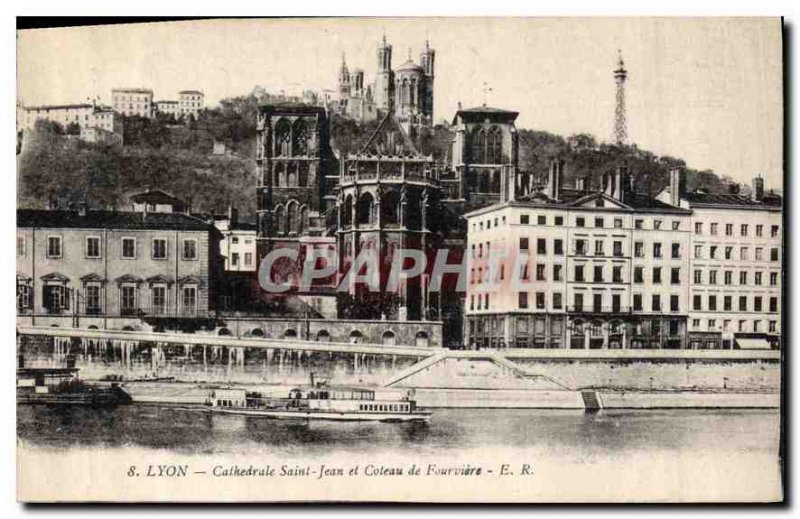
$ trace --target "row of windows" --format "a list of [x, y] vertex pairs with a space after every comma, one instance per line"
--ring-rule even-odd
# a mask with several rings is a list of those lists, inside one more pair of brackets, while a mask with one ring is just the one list
[[[707, 304], [705, 308], [703, 306], [703, 295], [693, 295], [692, 310], [699, 311], [705, 310], [710, 311], [734, 311], [733, 304], [733, 297], [728, 295], [722, 297], [721, 309], [718, 304], [718, 296], [712, 294], [707, 296]], [[738, 305], [736, 310], [741, 312], [750, 311], [750, 307], [748, 306], [749, 296], [738, 296]], [[757, 312], [764, 311], [762, 296], [753, 296], [753, 300], [752, 311]], [[778, 312], [778, 297], [770, 297], [768, 312]]]
[[[724, 260], [734, 260], [734, 246], [726, 246], [723, 248], [716, 245], [710, 245], [708, 248], [708, 259], [723, 259], [720, 253], [724, 251]], [[749, 247], [744, 246], [739, 248], [739, 252], [738, 259], [744, 261], [750, 261], [750, 251]], [[702, 245], [695, 245], [694, 252], [694, 258], [699, 259], [703, 259], [706, 248]], [[754, 260], [759, 261], [764, 261], [764, 248], [760, 247], [754, 247]], [[771, 247], [769, 261], [779, 261], [779, 247]]]
[[149, 101], [152, 96], [150, 95], [119, 95], [114, 97], [115, 102], [120, 101]]
[[[750, 228], [751, 228], [750, 224], [745, 223], [739, 225], [739, 236], [744, 237], [748, 237]], [[714, 236], [719, 235], [719, 223], [713, 222], [708, 224], [709, 235]], [[724, 232], [725, 236], [734, 236], [734, 224], [728, 223], [724, 225]], [[695, 222], [694, 227], [695, 234], [702, 235], [705, 227], [703, 222]], [[760, 224], [754, 225], [756, 237], [763, 237], [764, 233], [764, 225]], [[770, 237], [775, 238], [779, 236], [779, 225], [770, 225]]]
[[[603, 217], [597, 217], [590, 219], [584, 216], [576, 216], [574, 222], [575, 227], [583, 228], [588, 226], [588, 224], [591, 220], [594, 228], [615, 228], [620, 229], [624, 227], [624, 222], [623, 218], [616, 218], [610, 219], [611, 227], [607, 226], [607, 219]], [[491, 229], [493, 220], [495, 228], [500, 224], [496, 216], [494, 219], [490, 218], [485, 221], [474, 222], [472, 231], [487, 229]], [[532, 215], [528, 214], [519, 214], [519, 225], [532, 225]], [[548, 225], [548, 216], [539, 214], [541, 215], [535, 215], [535, 225]], [[552, 218], [552, 225], [557, 226], [564, 226], [564, 215], [554, 215]], [[645, 229], [644, 219], [636, 219], [634, 222], [634, 229]], [[652, 222], [654, 230], [660, 230], [664, 229], [662, 220], [657, 219]], [[680, 220], [673, 220], [670, 228], [674, 231], [680, 230]], [[502, 224], [505, 225], [506, 217], [502, 216]]]
[[368, 411], [391, 412], [409, 412], [409, 404], [359, 404], [359, 411]]
[[[494, 226], [495, 227], [499, 227], [501, 224], [505, 226], [506, 224], [506, 215], [501, 217], [494, 217], [494, 219], [490, 219], [486, 220], [485, 225], [487, 230], [492, 228], [492, 221]], [[480, 230], [484, 230], [484, 222], [483, 221], [479, 222], [473, 222], [473, 231]]]
[[[708, 270], [707, 284], [712, 285], [718, 284], [718, 270]], [[727, 270], [723, 272], [723, 285], [733, 285], [733, 271]], [[748, 285], [750, 280], [748, 271], [741, 270], [739, 273], [739, 285]], [[756, 271], [753, 276], [753, 283], [758, 286], [763, 285], [764, 277], [764, 272]], [[694, 270], [694, 284], [704, 284], [703, 270]], [[769, 272], [769, 286], [777, 286], [778, 282], [778, 272]]]
[[[44, 285], [42, 293], [43, 307], [52, 313], [70, 309], [70, 289], [63, 284], [56, 285]], [[78, 299], [86, 314], [101, 314], [103, 309], [103, 284], [92, 282], [86, 284]], [[120, 314], [134, 314], [139, 308], [139, 288], [134, 284], [122, 284], [118, 291]], [[160, 284], [150, 286], [150, 313], [165, 313], [168, 307], [168, 289], [166, 285]], [[181, 287], [179, 302], [183, 311], [195, 311], [197, 304], [197, 288], [194, 284]], [[28, 310], [34, 307], [32, 286], [20, 282], [17, 286], [17, 310]]]
[[[253, 265], [253, 253], [247, 251], [244, 255], [244, 266], [248, 267]], [[231, 255], [231, 263], [232, 267], [238, 267], [240, 262], [240, 254], [237, 252], [233, 252]]]
[[[576, 216], [574, 224], [577, 227], [587, 227], [589, 222], [593, 223], [593, 228], [608, 228], [606, 218], [596, 216], [593, 220], [583, 216]], [[473, 230], [491, 229], [493, 220], [496, 228], [499, 224], [498, 218], [496, 218], [473, 223]], [[519, 225], [532, 225], [532, 214], [519, 214]], [[740, 224], [739, 229], [739, 236], [745, 237], [749, 235], [750, 224]], [[719, 223], [710, 223], [708, 227], [710, 236], [719, 235]], [[623, 228], [624, 222], [622, 218], [612, 218], [610, 228]], [[652, 222], [652, 230], [661, 230], [665, 229], [663, 220], [655, 219]], [[537, 225], [548, 225], [548, 215], [535, 215]], [[779, 237], [780, 225], [770, 225], [770, 237], [774, 238]], [[552, 225], [559, 226], [564, 225], [564, 216], [552, 216]], [[725, 236], [734, 236], [734, 224], [725, 224], [724, 230]], [[764, 224], [754, 225], [756, 237], [764, 237]], [[634, 219], [634, 229], [645, 229], [645, 219]], [[704, 230], [704, 222], [695, 222], [695, 234], [702, 235]], [[671, 220], [670, 225], [671, 230], [677, 231], [681, 229], [680, 220]], [[502, 216], [502, 222], [505, 226], [506, 217]]]
[[[747, 329], [748, 320], [738, 320], [737, 327], [737, 332], [746, 332], [750, 331], [758, 333], [762, 331], [762, 320], [758, 319], [752, 321], [752, 330]], [[707, 331], [718, 331], [717, 319], [707, 319]], [[777, 333], [777, 320], [768, 320], [768, 333]], [[732, 322], [729, 318], [722, 321], [722, 331], [727, 332], [732, 330]], [[692, 328], [696, 330], [701, 330], [701, 319], [692, 319]]]
[[[84, 241], [83, 252], [86, 259], [102, 259], [101, 237], [96, 236], [87, 236]], [[63, 257], [64, 253], [63, 240], [61, 236], [47, 236], [46, 257], [50, 259], [58, 259]], [[167, 238], [153, 238], [151, 242], [151, 259], [167, 260], [169, 255]], [[198, 259], [198, 240], [194, 238], [182, 240], [181, 259], [191, 261]], [[121, 239], [120, 252], [122, 259], [135, 259], [137, 255], [137, 239], [132, 237], [125, 237]], [[24, 257], [27, 253], [27, 244], [25, 236], [17, 236], [17, 257]]]
[[[612, 294], [610, 307], [606, 305], [606, 299], [602, 293], [592, 293], [591, 305], [586, 304], [583, 293], [575, 293], [571, 310], [578, 312], [584, 311], [603, 312], [624, 312], [629, 309], [622, 306], [622, 294]], [[530, 309], [532, 302], [536, 310], [546, 310], [546, 292], [533, 292], [533, 302], [530, 301], [530, 292], [518, 292], [518, 309]], [[473, 294], [470, 298], [470, 310], [490, 310], [490, 294]], [[550, 310], [563, 310], [563, 295], [559, 292], [553, 292], [551, 296], [551, 303]], [[650, 310], [654, 312], [660, 312], [664, 310], [660, 294], [652, 294], [650, 301]], [[680, 296], [672, 293], [669, 297], [669, 312], [680, 312]], [[632, 311], [644, 311], [643, 294], [633, 294]]]
[[[595, 265], [591, 268], [593, 275], [592, 281], [587, 278], [587, 265], [574, 265], [573, 281], [581, 283], [586, 282], [604, 283], [602, 282], [625, 283], [622, 265], [612, 265], [610, 278], [606, 277], [607, 268], [603, 265]], [[492, 270], [488, 268], [471, 268], [470, 277], [470, 284], [489, 283]], [[545, 264], [537, 263], [535, 267], [535, 281], [547, 281], [547, 268]], [[558, 282], [563, 281], [563, 265], [552, 265], [552, 281]], [[633, 273], [633, 283], [644, 283], [644, 266], [635, 266]], [[651, 284], [662, 284], [662, 267], [652, 267]], [[670, 272], [670, 284], [680, 284], [680, 267], [671, 267]], [[521, 265], [519, 273], [520, 280], [525, 281], [530, 280], [529, 265]], [[505, 279], [505, 265], [499, 265], [498, 278], [501, 281]], [[777, 285], [777, 273], [771, 273], [770, 284]], [[760, 271], [757, 275], [758, 284], [762, 284]], [[742, 278], [745, 285], [747, 277], [745, 272]], [[699, 284], [696, 271], [695, 276], [695, 282]]]
[[[734, 246], [721, 247], [716, 245], [708, 246], [708, 258], [704, 258], [704, 253], [706, 249], [704, 245], [695, 245], [694, 252], [694, 259], [719, 259], [734, 260]], [[588, 256], [589, 246], [589, 240], [577, 238], [574, 242], [574, 255]], [[483, 243], [470, 245], [472, 257], [483, 257], [484, 249], [489, 256], [491, 242], [485, 242], [485, 248]], [[593, 256], [605, 256], [605, 240], [594, 240]], [[612, 244], [612, 255], [616, 257], [623, 257], [623, 241], [615, 240]], [[536, 250], [539, 255], [547, 254], [547, 240], [543, 238], [536, 238]], [[644, 242], [638, 241], [634, 243], [634, 257], [639, 258], [645, 257], [645, 249]], [[553, 239], [553, 255], [564, 255], [563, 239]], [[662, 242], [652, 242], [652, 258], [663, 258]], [[669, 256], [673, 259], [681, 259], [681, 244], [672, 242]], [[750, 261], [750, 247], [739, 247], [738, 260]], [[519, 237], [519, 250], [524, 251], [530, 250], [530, 237]], [[764, 247], [755, 247], [753, 258], [756, 262], [765, 260]], [[779, 247], [771, 247], [769, 253], [769, 261], [780, 261]]]

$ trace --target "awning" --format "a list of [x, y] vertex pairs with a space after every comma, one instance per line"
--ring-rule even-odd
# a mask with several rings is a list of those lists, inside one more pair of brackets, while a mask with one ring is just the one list
[[758, 349], [762, 350], [767, 349], [767, 350], [772, 349], [771, 344], [768, 340], [761, 338], [737, 338], [736, 343], [739, 349]]

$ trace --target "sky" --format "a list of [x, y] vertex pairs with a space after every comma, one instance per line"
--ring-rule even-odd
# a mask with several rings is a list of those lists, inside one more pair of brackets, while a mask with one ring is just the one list
[[256, 84], [272, 92], [298, 93], [304, 89], [335, 89], [343, 52], [350, 68], [363, 68], [368, 82], [375, 75], [377, 45], [384, 34], [393, 48], [393, 67], [405, 62], [410, 52], [416, 62], [427, 38], [436, 52], [434, 120], [452, 119], [460, 101], [465, 107], [483, 104], [518, 111], [517, 127], [563, 134], [592, 133], [601, 141], [611, 141], [615, 98], [613, 74], [619, 48], [628, 71], [626, 89], [628, 141], [657, 154], [683, 158], [691, 168], [709, 169], [749, 185], [756, 174], [763, 174], [768, 189], [782, 186], [783, 153], [782, 48], [780, 19], [770, 18], [322, 18], [318, 19], [215, 20], [18, 31], [18, 100], [27, 105], [77, 103], [96, 96], [108, 104], [112, 87], [146, 87], [154, 89], [156, 99], [174, 99], [180, 89], [200, 89], [206, 94], [206, 104], [212, 106], [222, 98], [249, 93]]

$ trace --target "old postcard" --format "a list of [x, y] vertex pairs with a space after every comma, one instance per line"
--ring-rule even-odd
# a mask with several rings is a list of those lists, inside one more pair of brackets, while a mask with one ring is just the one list
[[16, 392], [18, 500], [25, 502], [481, 502], [485, 503], [778, 502], [783, 500], [782, 376], [784, 315], [783, 26], [779, 18], [285, 18], [236, 19], [32, 28], [28, 19], [17, 32]]

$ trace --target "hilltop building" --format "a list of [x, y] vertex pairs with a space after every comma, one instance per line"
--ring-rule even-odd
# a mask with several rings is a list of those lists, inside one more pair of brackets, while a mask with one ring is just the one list
[[117, 88], [112, 90], [112, 101], [113, 109], [124, 116], [138, 116], [147, 118], [151, 118], [154, 114], [153, 97], [153, 90], [142, 88]]
[[193, 90], [183, 90], [178, 93], [178, 100], [180, 115], [186, 117], [191, 116], [196, 119], [201, 111], [204, 109], [204, 95], [201, 91]]
[[435, 53], [427, 41], [420, 55], [418, 64], [413, 61], [409, 50], [408, 59], [394, 70], [392, 66], [393, 48], [384, 37], [377, 49], [377, 65], [373, 83], [365, 83], [364, 70], [356, 68], [350, 71], [343, 56], [338, 76], [338, 98], [329, 105], [335, 112], [364, 122], [379, 119], [391, 112], [409, 136], [413, 139], [423, 130], [432, 126], [433, 116]]
[[18, 112], [18, 124], [23, 131], [34, 129], [37, 121], [42, 120], [58, 123], [65, 131], [73, 124], [78, 125], [80, 138], [88, 142], [98, 142], [121, 145], [123, 140], [123, 129], [121, 117], [111, 107], [90, 103], [85, 104], [53, 105], [22, 107]]

